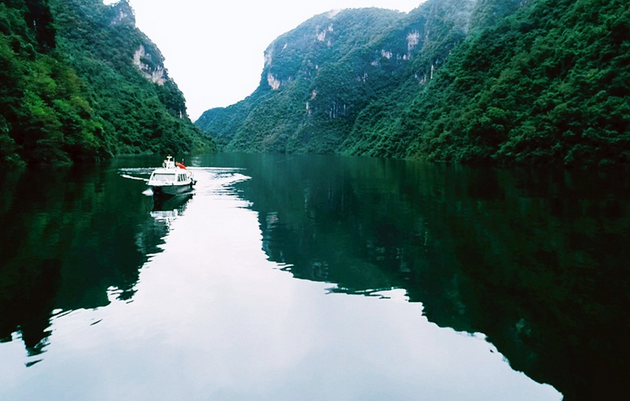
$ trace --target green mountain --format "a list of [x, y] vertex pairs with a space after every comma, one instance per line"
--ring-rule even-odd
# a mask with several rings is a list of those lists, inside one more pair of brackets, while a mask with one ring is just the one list
[[265, 52], [266, 62], [259, 88], [248, 98], [228, 108], [208, 110], [195, 124], [227, 150], [330, 153], [419, 158], [441, 161], [583, 165], [630, 163], [630, 120], [629, 73], [630, 13], [627, 1], [579, 0], [430, 0], [408, 14], [376, 9], [349, 10], [319, 15], [274, 41]]
[[215, 146], [199, 133], [187, 116], [184, 97], [163, 66], [164, 59], [156, 46], [135, 27], [135, 15], [126, 0], [106, 6], [101, 0], [4, 0], [0, 5], [0, 160], [13, 164], [34, 163], [53, 163], [102, 159], [118, 153], [163, 152], [183, 152], [199, 146]]

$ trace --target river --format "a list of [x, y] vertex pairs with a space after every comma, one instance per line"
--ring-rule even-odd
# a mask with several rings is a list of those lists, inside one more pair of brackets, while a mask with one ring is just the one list
[[147, 194], [144, 180], [161, 157], [120, 157], [104, 165], [30, 169], [0, 177], [0, 400], [276, 400], [604, 400], [630, 391], [630, 347], [626, 338], [630, 327], [630, 182], [625, 174], [616, 172], [478, 168], [381, 159], [326, 156], [220, 154], [187, 157], [198, 183], [193, 193], [160, 202]]

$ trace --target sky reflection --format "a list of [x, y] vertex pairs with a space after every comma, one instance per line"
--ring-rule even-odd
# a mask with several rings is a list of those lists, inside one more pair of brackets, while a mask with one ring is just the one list
[[512, 370], [499, 352], [480, 335], [471, 335], [437, 327], [423, 316], [421, 303], [407, 303], [404, 290], [394, 290], [372, 297], [330, 293], [331, 283], [296, 280], [263, 252], [258, 214], [247, 207], [249, 203], [238, 198], [230, 185], [247, 177], [238, 172], [224, 174], [220, 180], [213, 180], [213, 171], [196, 172], [200, 184], [183, 212], [170, 220], [159, 252], [154, 253], [142, 267], [132, 300], [120, 300], [115, 290], [109, 292], [109, 306], [57, 315], [52, 320], [51, 342], [42, 362], [26, 369], [23, 346], [16, 341], [0, 345], [0, 400], [97, 400], [126, 399], [139, 400], [359, 400], [561, 400], [561, 395], [550, 386], [537, 384], [523, 374]]

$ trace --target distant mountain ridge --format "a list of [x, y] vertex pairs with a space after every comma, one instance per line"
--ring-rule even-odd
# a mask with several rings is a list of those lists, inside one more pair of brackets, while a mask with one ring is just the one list
[[231, 107], [207, 110], [195, 124], [227, 150], [270, 152], [327, 153], [420, 158], [443, 161], [562, 164], [566, 165], [629, 164], [629, 89], [620, 82], [627, 78], [628, 53], [628, 3], [618, 0], [551, 1], [547, 0], [430, 0], [408, 14], [378, 9], [358, 9], [318, 15], [273, 42], [265, 52], [266, 61], [259, 88], [249, 97]]
[[184, 152], [196, 147], [214, 147], [213, 143], [204, 138], [188, 118], [184, 97], [166, 71], [160, 51], [135, 25], [135, 15], [127, 0], [105, 6], [101, 0], [5, 0], [0, 6], [0, 122], [0, 159], [14, 165], [26, 163], [62, 163], [106, 158], [118, 153], [163, 152]]

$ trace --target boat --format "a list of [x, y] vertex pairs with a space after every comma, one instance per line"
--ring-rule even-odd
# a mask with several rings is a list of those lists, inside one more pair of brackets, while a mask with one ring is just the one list
[[161, 168], [156, 168], [152, 173], [147, 183], [155, 196], [168, 195], [172, 196], [191, 191], [196, 183], [192, 172], [182, 163], [175, 162], [172, 156], [168, 155], [164, 161]]

